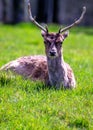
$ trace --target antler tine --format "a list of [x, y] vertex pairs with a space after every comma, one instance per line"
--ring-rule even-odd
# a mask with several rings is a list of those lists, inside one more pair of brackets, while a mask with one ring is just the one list
[[28, 11], [29, 17], [32, 23], [33, 23], [39, 28], [45, 32], [47, 32], [49, 31], [38, 23], [37, 22], [33, 17], [32, 15], [31, 8], [30, 1], [28, 1]]
[[86, 11], [86, 7], [84, 5], [82, 13], [80, 17], [80, 18], [70, 25], [62, 29], [60, 27], [59, 32], [60, 33], [61, 33], [67, 30], [80, 23], [83, 18]]

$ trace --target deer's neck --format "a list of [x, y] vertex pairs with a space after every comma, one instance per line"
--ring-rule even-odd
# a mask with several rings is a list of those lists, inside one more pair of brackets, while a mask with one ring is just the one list
[[57, 71], [62, 68], [62, 64], [64, 64], [64, 60], [62, 56], [56, 58], [48, 57], [47, 56], [48, 68], [49, 72], [53, 72]]
[[59, 57], [53, 59], [49, 57], [47, 57], [48, 68], [49, 80], [51, 85], [54, 86], [58, 87], [66, 85], [68, 80], [67, 77], [67, 71], [63, 57], [63, 56], [60, 55]]

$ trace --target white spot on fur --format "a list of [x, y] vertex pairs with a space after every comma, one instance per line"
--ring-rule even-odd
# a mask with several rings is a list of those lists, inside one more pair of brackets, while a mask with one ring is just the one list
[[10, 64], [11, 68], [13, 65], [13, 67], [17, 67], [21, 64], [17, 61], [12, 61]]

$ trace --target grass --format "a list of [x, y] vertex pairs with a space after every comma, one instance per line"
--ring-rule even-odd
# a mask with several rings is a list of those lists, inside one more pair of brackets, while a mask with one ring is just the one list
[[[45, 88], [43, 84], [39, 82], [35, 82], [23, 79], [19, 76], [15, 76], [10, 73], [9, 74], [5, 73], [0, 73], [0, 130], [92, 130], [93, 128], [93, 35], [92, 37], [93, 32], [93, 28], [76, 27], [70, 31], [70, 36], [65, 40], [63, 45], [64, 51], [64, 57], [65, 61], [71, 65], [74, 71], [77, 82], [77, 88], [73, 90], [56, 90], [52, 88]], [[24, 23], [26, 24], [21, 24], [14, 26], [9, 26], [0, 24], [0, 66], [12, 60], [25, 55], [33, 55], [44, 54], [44, 49], [43, 40], [41, 36], [40, 31], [32, 25]], [[52, 25], [49, 27], [51, 31], [57, 31], [59, 26]]]

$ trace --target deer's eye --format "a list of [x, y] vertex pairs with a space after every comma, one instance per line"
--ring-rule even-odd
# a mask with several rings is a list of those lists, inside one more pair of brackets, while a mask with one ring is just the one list
[[49, 41], [44, 41], [45, 44], [51, 45], [51, 42]]
[[44, 41], [45, 44], [50, 45], [51, 45], [51, 42], [49, 41]]
[[56, 42], [55, 45], [57, 46], [62, 45], [62, 42]]
[[48, 43], [47, 41], [48, 45], [51, 45], [51, 42], [48, 41]]
[[48, 44], [46, 43], [48, 42], [44, 41], [45, 44]]

